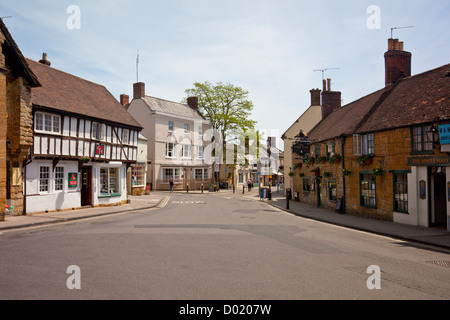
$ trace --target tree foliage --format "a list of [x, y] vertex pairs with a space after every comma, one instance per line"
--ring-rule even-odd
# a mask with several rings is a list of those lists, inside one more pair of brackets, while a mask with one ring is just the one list
[[254, 107], [252, 102], [248, 98], [249, 93], [241, 88], [228, 83], [225, 84], [221, 82], [214, 85], [207, 81], [203, 83], [198, 82], [194, 83], [194, 88], [185, 90], [189, 98], [193, 96], [198, 97], [198, 103], [199, 111], [205, 118], [211, 122], [213, 128], [217, 130], [221, 133], [224, 140], [226, 136], [249, 131], [255, 129], [256, 121], [250, 119], [251, 113]]

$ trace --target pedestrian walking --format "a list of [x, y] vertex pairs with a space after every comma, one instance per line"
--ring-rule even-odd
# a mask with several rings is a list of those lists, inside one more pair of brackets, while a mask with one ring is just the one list
[[174, 185], [173, 179], [171, 177], [170, 182], [170, 193], [173, 193]]
[[247, 182], [248, 186], [248, 191], [251, 191], [252, 183], [250, 179], [249, 178]]

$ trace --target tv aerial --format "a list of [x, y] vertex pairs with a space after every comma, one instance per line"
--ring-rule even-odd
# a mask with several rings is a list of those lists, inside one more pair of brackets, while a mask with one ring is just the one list
[[316, 69], [312, 71], [315, 72], [322, 72], [322, 80], [326, 79], [325, 78], [324, 75], [325, 71], [332, 70], [336, 70], [341, 68], [328, 68], [326, 69]]
[[391, 32], [391, 38], [393, 38], [393, 30], [400, 29], [412, 28], [415, 26], [406, 26], [402, 27], [392, 27], [390, 28]]

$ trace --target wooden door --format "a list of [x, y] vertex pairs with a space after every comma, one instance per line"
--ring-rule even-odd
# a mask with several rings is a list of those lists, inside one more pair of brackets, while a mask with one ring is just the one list
[[88, 206], [92, 205], [92, 168], [90, 167], [85, 167], [81, 169], [81, 206]]

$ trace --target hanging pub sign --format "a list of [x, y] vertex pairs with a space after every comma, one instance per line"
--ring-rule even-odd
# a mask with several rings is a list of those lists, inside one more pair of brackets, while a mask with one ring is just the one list
[[440, 143], [441, 145], [446, 144], [450, 144], [450, 124], [445, 124], [447, 125], [440, 125], [438, 128], [440, 140]]
[[97, 143], [95, 146], [95, 155], [104, 155], [104, 151], [105, 145]]
[[295, 142], [292, 146], [292, 152], [300, 156], [311, 153], [310, 152], [310, 144], [307, 142]]
[[78, 186], [78, 173], [69, 173], [68, 176], [68, 187], [71, 188], [77, 188]]

